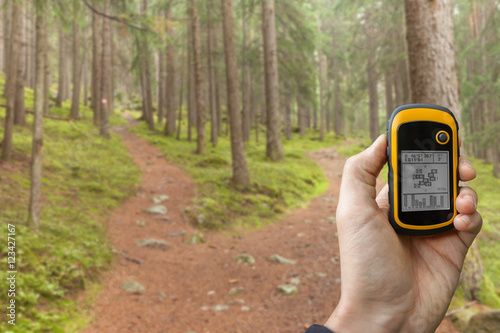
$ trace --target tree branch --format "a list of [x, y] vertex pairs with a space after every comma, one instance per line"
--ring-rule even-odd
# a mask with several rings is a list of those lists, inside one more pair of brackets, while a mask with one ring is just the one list
[[100, 11], [92, 6], [87, 0], [82, 0], [89, 9], [95, 13], [108, 19], [116, 21], [129, 26], [135, 29], [148, 32], [152, 30], [150, 30], [146, 28], [140, 27], [132, 24], [121, 18], [114, 16], [112, 16]]

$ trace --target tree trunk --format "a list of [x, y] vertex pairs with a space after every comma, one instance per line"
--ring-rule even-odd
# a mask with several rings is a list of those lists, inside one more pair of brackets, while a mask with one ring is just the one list
[[[447, 107], [453, 112], [460, 124], [460, 110], [458, 84], [455, 59], [452, 14], [452, 0], [437, 0], [430, 2], [426, 0], [405, 0], [406, 26], [409, 56], [411, 91], [413, 101], [418, 102], [438, 104]], [[461, 276], [462, 286], [465, 295], [475, 299], [482, 282], [481, 276], [483, 269], [479, 250], [476, 241], [469, 250]]]
[[[3, 12], [4, 16], [3, 23], [3, 63], [3, 73], [7, 73], [9, 69], [9, 64], [10, 60], [9, 55], [10, 51], [11, 33], [12, 5], [11, 1], [5, 1], [3, 5]], [[7, 82], [4, 88], [4, 95], [6, 94]]]
[[197, 154], [201, 155], [205, 153], [205, 102], [203, 78], [203, 74], [201, 54], [200, 27], [196, 0], [190, 0], [189, 4], [190, 8], [190, 14], [192, 30], [192, 38], [194, 61], [194, 72], [195, 78], [194, 82], [196, 99], [197, 127]]
[[332, 57], [334, 88], [334, 130], [336, 135], [342, 135], [342, 120], [340, 110], [340, 96], [339, 89], [340, 91], [339, 74], [339, 70], [337, 50], [335, 31], [332, 31], [332, 39], [333, 53]]
[[292, 128], [291, 109], [291, 95], [289, 91], [286, 96], [285, 107], [285, 133], [287, 140], [291, 140], [292, 138]]
[[73, 88], [71, 110], [70, 116], [74, 119], [79, 118], [80, 92], [81, 88], [81, 74], [80, 53], [80, 49], [79, 45], [80, 41], [79, 26], [77, 18], [78, 8], [78, 0], [74, 0], [73, 7], [74, 12], [73, 31], [72, 50], [73, 54], [72, 69]]
[[[104, 18], [103, 22], [102, 35], [102, 44], [101, 73], [102, 73], [101, 80], [101, 112], [100, 135], [106, 139], [110, 139], [109, 120], [109, 111], [110, 87], [109, 80], [111, 67], [110, 66], [111, 43], [110, 24], [110, 20]], [[109, 12], [109, 3], [107, 0], [104, 5], [104, 13]]]
[[[7, 75], [9, 82], [17, 82], [18, 67], [18, 62], [13, 60], [20, 58], [19, 57], [20, 42], [18, 33], [20, 32], [21, 26], [21, 21], [22, 5], [14, 1], [13, 6], [11, 22], [12, 22], [11, 29], [11, 35], [9, 59], [11, 59], [8, 70]], [[2, 159], [5, 161], [11, 161], [13, 132], [14, 116], [15, 96], [16, 84], [8, 84], [6, 87], [6, 99], [7, 103], [5, 120], [4, 137], [2, 147]]]
[[244, 149], [244, 142], [242, 134], [242, 124], [240, 114], [239, 98], [238, 75], [238, 71], [236, 59], [236, 53], [233, 10], [232, 5], [232, 0], [221, 0], [222, 6], [223, 19], [226, 68], [228, 110], [230, 123], [231, 151], [232, 155], [233, 177], [233, 182], [237, 185], [246, 187], [250, 183]]
[[93, 44], [92, 49], [92, 82], [91, 86], [92, 90], [91, 93], [92, 97], [91, 102], [91, 106], [93, 110], [93, 121], [95, 125], [99, 125], [101, 122], [101, 85], [102, 77], [101, 79], [100, 52], [100, 40], [99, 35], [101, 17], [94, 13], [92, 15], [92, 40]]
[[209, 98], [208, 100], [210, 108], [211, 122], [211, 139], [213, 147], [217, 146], [218, 136], [218, 131], [217, 127], [218, 123], [217, 115], [216, 102], [215, 79], [215, 71], [213, 63], [214, 61], [214, 56], [212, 44], [213, 38], [212, 36], [213, 32], [212, 26], [211, 7], [213, 7], [212, 0], [208, 0], [207, 3], [207, 58], [208, 86]]
[[18, 33], [19, 43], [19, 52], [18, 56], [15, 60], [17, 61], [17, 70], [15, 94], [14, 119], [14, 124], [23, 126], [26, 124], [25, 113], [24, 91], [26, 63], [25, 59], [27, 47], [24, 25], [25, 20], [24, 13], [24, 9], [22, 4], [20, 10], [20, 28]]
[[266, 156], [275, 162], [284, 160], [284, 156], [281, 131], [281, 117], [279, 99], [279, 86], [276, 41], [275, 12], [275, 7], [274, 0], [262, 0], [262, 19], [264, 48], [266, 87], [267, 125], [267, 129]]
[[448, 108], [453, 112], [460, 124], [460, 108], [458, 92], [458, 83], [455, 58], [451, 0], [437, 0], [433, 1], [421, 0], [405, 0], [405, 6], [410, 72], [412, 102], [437, 104]]
[[243, 52], [242, 50], [243, 68], [242, 101], [242, 118], [243, 134], [243, 138], [246, 143], [250, 138], [250, 129], [251, 125], [250, 118], [250, 98], [251, 94], [250, 75], [250, 67], [248, 61], [248, 30], [247, 15], [246, 11], [242, 14], [243, 44]]
[[41, 188], [42, 164], [43, 130], [43, 114], [44, 92], [43, 86], [44, 82], [44, 55], [47, 46], [46, 44], [47, 38], [43, 35], [47, 33], [44, 18], [44, 0], [36, 0], [36, 28], [35, 71], [35, 86], [34, 109], [33, 134], [31, 164], [31, 175], [30, 196], [28, 224], [34, 223], [36, 231], [39, 229], [40, 222], [41, 200], [42, 193]]
[[[166, 135], [170, 136], [174, 136], [176, 127], [175, 124], [176, 119], [175, 106], [175, 55], [173, 42], [174, 38], [174, 28], [170, 25], [168, 32], [169, 38], [169, 42], [167, 45], [167, 70], [166, 93], [166, 105], [167, 121], [165, 129]], [[172, 5], [170, 5], [167, 14], [167, 19], [170, 20], [172, 19]]]
[[65, 90], [68, 83], [67, 81], [67, 75], [66, 71], [67, 71], [66, 42], [66, 35], [60, 28], [58, 33], [59, 37], [59, 60], [58, 67], [59, 65], [58, 87], [58, 91], [56, 101], [56, 106], [61, 108], [63, 100], [66, 100]]
[[389, 71], [387, 70], [386, 69], [384, 78], [385, 88], [385, 94], [386, 114], [386, 120], [389, 119], [394, 109], [392, 79]]
[[320, 85], [319, 90], [320, 98], [319, 111], [320, 133], [320, 140], [323, 141], [324, 139], [325, 123], [325, 119], [324, 106], [326, 98], [325, 85], [325, 81], [323, 73], [325, 72], [325, 69], [326, 65], [324, 60], [324, 56], [323, 54], [319, 54], [319, 83]]
[[[49, 34], [49, 27], [47, 23], [47, 19], [45, 19], [43, 38], [44, 38], [45, 50], [43, 54], [44, 77], [43, 88], [43, 114], [48, 115], [50, 111], [50, 95], [51, 77], [50, 66], [49, 49], [50, 45]], [[48, 15], [45, 12], [44, 15]]]
[[160, 125], [163, 123], [165, 104], [165, 86], [166, 76], [165, 61], [166, 59], [164, 51], [161, 46], [158, 55], [158, 90], [157, 94], [158, 100], [158, 109], [157, 120]]

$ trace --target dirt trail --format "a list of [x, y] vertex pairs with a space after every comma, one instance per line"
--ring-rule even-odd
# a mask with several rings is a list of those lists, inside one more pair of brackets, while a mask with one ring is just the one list
[[[186, 173], [169, 163], [162, 153], [144, 140], [122, 128], [116, 131], [122, 135], [126, 146], [143, 173], [140, 191], [112, 213], [107, 226], [108, 234], [117, 253], [115, 263], [110, 271], [104, 274], [102, 291], [94, 307], [95, 321], [82, 333], [105, 332], [208, 333], [235, 332], [303, 332], [306, 325], [324, 322], [340, 298], [340, 274], [338, 258], [338, 246], [334, 218], [344, 159], [338, 156], [333, 148], [323, 149], [309, 155], [322, 166], [330, 182], [328, 191], [303, 208], [292, 211], [279, 222], [243, 236], [232, 236], [218, 232], [203, 232], [207, 243], [194, 245], [187, 244], [186, 240], [198, 230], [190, 225], [182, 212], [196, 194], [195, 186]], [[167, 207], [169, 220], [158, 219], [159, 215], [147, 214], [143, 210], [154, 205], [151, 199], [159, 195], [166, 195], [170, 198], [162, 203]], [[123, 280], [134, 280], [145, 287], [143, 294], [130, 294], [121, 289]], [[298, 294], [286, 297], [275, 290], [279, 284], [298, 282]], [[151, 238], [162, 240], [171, 244], [168, 248], [137, 246], [136, 242]], [[280, 265], [266, 260], [273, 253], [296, 261], [296, 265]], [[255, 257], [255, 264], [240, 264], [234, 261], [235, 256], [245, 253]], [[437, 332], [456, 332], [448, 321]]]

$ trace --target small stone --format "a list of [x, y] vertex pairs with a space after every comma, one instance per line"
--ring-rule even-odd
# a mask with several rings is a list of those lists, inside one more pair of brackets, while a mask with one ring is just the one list
[[297, 286], [285, 284], [284, 284], [277, 286], [277, 290], [281, 293], [285, 295], [293, 295], [297, 293], [298, 291], [298, 290]]
[[169, 221], [171, 220], [171, 218], [167, 216], [161, 216], [153, 218], [156, 220], [160, 220]]
[[277, 254], [272, 254], [268, 259], [269, 261], [274, 262], [279, 264], [288, 265], [296, 265], [296, 261], [289, 259], [288, 259]]
[[341, 279], [340, 278], [336, 278], [334, 281], [334, 283], [341, 283]]
[[229, 306], [225, 305], [215, 305], [213, 308], [214, 311], [218, 312], [223, 311], [227, 311], [229, 308]]
[[217, 293], [213, 290], [210, 291], [206, 293], [208, 294], [206, 295], [210, 296], [214, 295]]
[[141, 227], [145, 227], [145, 222], [143, 221], [138, 220], [137, 219], [136, 224]]
[[150, 207], [149, 208], [144, 210], [144, 212], [152, 214], [166, 214], [167, 212], [167, 208], [163, 205], [158, 205]]
[[183, 236], [187, 233], [183, 230], [182, 231], [170, 233], [169, 236], [172, 237]]
[[196, 232], [190, 236], [186, 242], [188, 244], [194, 245], [198, 244], [205, 243], [205, 238], [203, 234]]
[[156, 196], [151, 199], [153, 203], [158, 204], [169, 199], [169, 196], [165, 195], [158, 195], [160, 196]]
[[203, 311], [207, 311], [211, 308], [208, 306], [202, 306], [200, 309]]
[[255, 262], [255, 260], [253, 256], [248, 254], [238, 254], [234, 259], [237, 263], [244, 264], [254, 264]]
[[245, 288], [241, 287], [234, 287], [230, 289], [228, 293], [230, 297], [231, 296], [235, 296], [241, 293], [245, 293], [246, 292]]
[[335, 263], [339, 262], [340, 259], [339, 256], [335, 256], [331, 258], [331, 262]]
[[170, 244], [162, 240], [152, 239], [145, 239], [136, 243], [137, 247], [138, 246], [155, 247], [166, 248], [170, 247]]
[[242, 306], [240, 309], [242, 310], [240, 311], [250, 311], [250, 307], [246, 306]]
[[311, 223], [311, 220], [307, 219], [303, 221], [305, 222], [303, 223]]
[[297, 237], [303, 237], [307, 234], [303, 233], [299, 233], [298, 232]]
[[166, 298], [167, 296], [164, 292], [160, 291], [157, 293], [159, 294], [161, 298]]
[[332, 216], [328, 216], [330, 217], [327, 217], [327, 220], [331, 223], [333, 224], [336, 223], [336, 217]]
[[290, 284], [293, 285], [297, 286], [301, 284], [300, 278], [296, 277], [292, 278], [291, 277]]
[[328, 275], [325, 273], [321, 272], [317, 272], [316, 275], [321, 278], [324, 278]]
[[155, 163], [151, 161], [147, 161], [146, 164], [147, 165], [152, 165]]
[[206, 218], [204, 214], [199, 214], [196, 219], [198, 224], [203, 224], [206, 220]]
[[135, 294], [141, 294], [145, 291], [145, 287], [143, 286], [139, 283], [133, 280], [124, 280], [121, 285], [122, 290], [123, 290], [128, 293]]
[[451, 320], [453, 324], [456, 328], [462, 332], [465, 331], [470, 320], [476, 313], [477, 312], [471, 309], [463, 309], [453, 313], [451, 316]]

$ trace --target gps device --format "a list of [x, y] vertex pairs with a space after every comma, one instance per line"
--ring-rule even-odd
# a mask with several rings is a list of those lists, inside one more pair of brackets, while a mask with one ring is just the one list
[[435, 235], [453, 229], [453, 221], [457, 213], [455, 203], [458, 192], [458, 169], [459, 151], [458, 124], [452, 112], [446, 108], [440, 106], [428, 104], [410, 104], [398, 107], [393, 112], [387, 124], [387, 136], [388, 146], [387, 151], [389, 171], [388, 177], [390, 210], [389, 219], [392, 226], [400, 234], [415, 236], [422, 236]]

